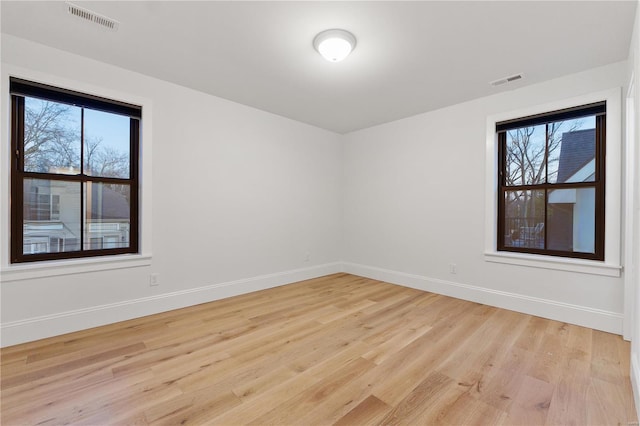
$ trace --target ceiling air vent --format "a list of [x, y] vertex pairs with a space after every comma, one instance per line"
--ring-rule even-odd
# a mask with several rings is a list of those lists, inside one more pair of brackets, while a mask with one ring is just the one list
[[96, 24], [113, 31], [117, 31], [119, 26], [119, 22], [113, 19], [109, 18], [105, 16], [92, 11], [67, 2], [68, 13], [77, 17]]
[[489, 84], [494, 87], [513, 82], [519, 80], [523, 78], [523, 74], [521, 73], [499, 79], [491, 82]]

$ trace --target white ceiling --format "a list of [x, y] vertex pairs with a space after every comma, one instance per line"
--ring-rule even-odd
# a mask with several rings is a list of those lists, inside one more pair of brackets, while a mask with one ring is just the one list
[[[64, 2], [19, 2], [1, 1], [3, 32], [129, 69], [337, 132], [345, 133], [480, 97], [626, 59], [632, 30], [636, 1], [519, 1], [307, 2], [247, 2], [165, 1], [147, 2], [75, 1], [79, 5], [119, 21], [119, 31], [113, 32], [70, 15]], [[313, 50], [312, 41], [317, 32], [331, 28], [344, 28], [356, 36], [358, 45], [350, 57], [339, 63], [328, 63]], [[525, 79], [497, 88], [491, 87], [487, 82], [516, 73], [524, 73]]]

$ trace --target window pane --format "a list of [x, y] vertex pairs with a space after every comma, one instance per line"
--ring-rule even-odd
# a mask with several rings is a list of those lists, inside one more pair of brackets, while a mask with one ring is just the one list
[[544, 214], [545, 194], [544, 190], [528, 191], [505, 191], [505, 212], [504, 245], [508, 247], [520, 247], [540, 249], [544, 249]]
[[548, 218], [548, 248], [554, 250], [560, 250], [572, 252], [595, 253], [595, 188], [579, 188], [575, 189], [562, 189], [549, 191]]
[[24, 179], [24, 191], [23, 254], [47, 253], [79, 250], [80, 232], [80, 183], [64, 181], [35, 179]]
[[548, 167], [549, 171], [548, 178], [550, 183], [573, 182], [593, 182], [595, 178], [595, 156], [596, 152], [595, 135], [595, 115], [582, 118], [550, 123], [548, 124], [549, 156]]
[[130, 185], [122, 184], [111, 184], [88, 182], [86, 188], [85, 196], [86, 208], [85, 237], [84, 249], [98, 249], [121, 248], [129, 247], [130, 215]]
[[81, 108], [60, 103], [25, 97], [24, 126], [24, 170], [30, 172], [65, 174], [78, 174], [80, 170], [80, 138]]
[[88, 109], [84, 110], [84, 170], [85, 174], [93, 176], [125, 178], [129, 178], [130, 164], [130, 118], [115, 114]]
[[545, 183], [545, 125], [539, 125], [532, 127], [526, 127], [510, 130], [506, 132], [505, 173], [505, 186], [527, 185]]

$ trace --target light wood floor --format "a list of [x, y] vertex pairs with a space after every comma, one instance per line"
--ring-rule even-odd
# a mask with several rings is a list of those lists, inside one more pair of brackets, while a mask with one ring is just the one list
[[213, 424], [298, 425], [431, 424], [626, 425], [637, 421], [629, 378], [629, 344], [616, 335], [344, 274], [340, 274], [13, 347], [1, 350], [2, 425], [81, 424]]

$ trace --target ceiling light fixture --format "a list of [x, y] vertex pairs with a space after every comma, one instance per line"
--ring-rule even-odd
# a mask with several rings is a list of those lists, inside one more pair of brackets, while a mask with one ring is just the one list
[[339, 62], [346, 58], [355, 47], [356, 43], [356, 39], [350, 32], [340, 29], [331, 29], [319, 33], [314, 39], [313, 44], [315, 49], [327, 60], [331, 62]]

